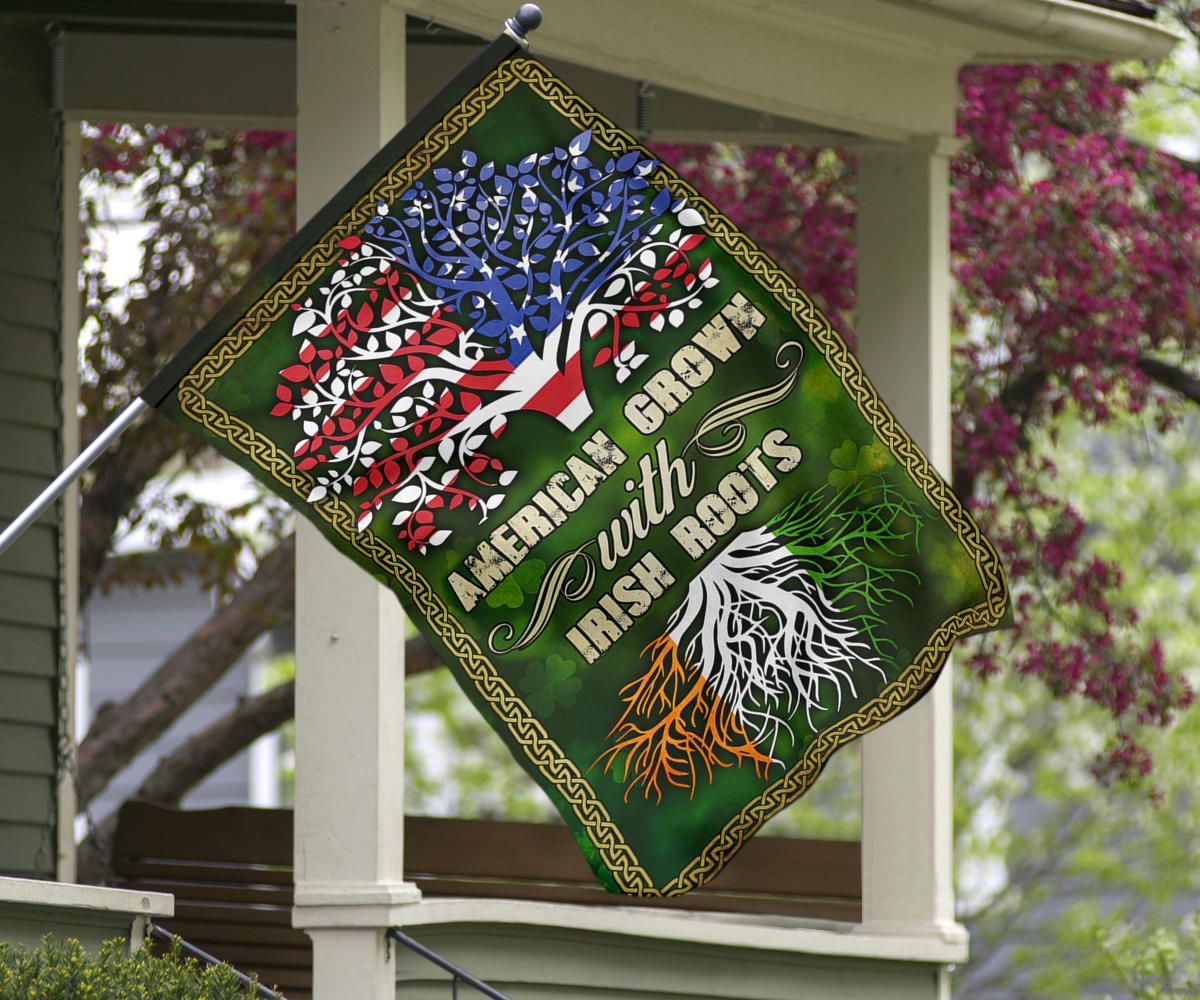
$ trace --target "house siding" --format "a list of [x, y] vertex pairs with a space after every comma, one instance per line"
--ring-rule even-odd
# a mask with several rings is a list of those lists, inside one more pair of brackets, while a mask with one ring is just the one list
[[[59, 464], [61, 452], [61, 403], [58, 264], [55, 252], [54, 129], [48, 106], [50, 61], [48, 42], [39, 27], [0, 23], [0, 134], [5, 135], [5, 155], [0, 158], [0, 520], [9, 521], [43, 487]], [[0, 874], [52, 877], [56, 866], [57, 731], [61, 640], [60, 554], [61, 532], [57, 513], [51, 511], [0, 558]]]

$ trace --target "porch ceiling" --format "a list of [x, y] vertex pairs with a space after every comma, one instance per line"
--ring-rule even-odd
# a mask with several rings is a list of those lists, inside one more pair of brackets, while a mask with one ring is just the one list
[[[550, 60], [570, 63], [566, 74], [612, 115], [630, 126], [636, 99], [634, 81], [647, 81], [657, 88], [653, 123], [656, 137], [682, 140], [722, 138], [742, 141], [845, 142], [855, 137], [899, 142], [953, 135], [957, 67], [969, 62], [1149, 58], [1165, 55], [1178, 39], [1156, 20], [1123, 11], [1139, 9], [1129, 0], [744, 0], [736, 5], [725, 0], [609, 0], [547, 0], [547, 18], [535, 37], [535, 51]], [[77, 28], [127, 29], [108, 38], [115, 48], [134, 33], [205, 29], [242, 43], [288, 42], [294, 30], [294, 6], [275, 0], [0, 0], [0, 13], [61, 20], [78, 35]], [[410, 106], [417, 106], [440, 77], [467, 57], [471, 43], [459, 33], [490, 38], [515, 6], [514, 0], [398, 0], [413, 16], [455, 29], [450, 35], [410, 31]], [[272, 89], [237, 88], [246, 121], [287, 118], [294, 102], [288, 78], [260, 109], [247, 106]], [[109, 60], [120, 67], [127, 93], [138, 84], [137, 62]], [[160, 102], [172, 100], [172, 87], [150, 85], [145, 92]], [[134, 100], [125, 111], [171, 113], [171, 107], [145, 108]], [[281, 70], [287, 58], [279, 47], [267, 61]], [[204, 90], [185, 80], [184, 104]], [[205, 58], [195, 67], [232, 64]], [[102, 93], [90, 81], [84, 89], [90, 96]], [[174, 71], [159, 58], [167, 82]], [[186, 61], [170, 60], [186, 76]]]
[[[1102, 60], [1157, 57], [1167, 53], [1178, 39], [1157, 21], [1073, 0], [807, 0], [657, 0], [651, 5], [638, 0], [559, 0], [535, 36], [538, 53], [633, 79], [640, 79], [765, 113], [890, 141], [953, 135], [957, 69], [963, 64], [984, 61]], [[432, 20], [473, 32], [487, 32], [512, 6], [511, 0], [411, 0], [411, 9]]]

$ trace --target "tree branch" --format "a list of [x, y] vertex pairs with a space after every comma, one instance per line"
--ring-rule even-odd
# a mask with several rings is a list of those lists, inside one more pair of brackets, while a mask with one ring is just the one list
[[[294, 681], [288, 681], [262, 693], [240, 700], [234, 708], [163, 757], [130, 798], [175, 806], [194, 788], [216, 770], [256, 741], [294, 718], [295, 690]], [[105, 880], [111, 868], [111, 847], [116, 831], [118, 808], [91, 830], [77, 850], [77, 877], [84, 883], [99, 884]], [[405, 643], [406, 676], [427, 672], [440, 665], [432, 645], [421, 635]]]
[[[1039, 362], [1035, 361], [1015, 376], [1000, 393], [999, 400], [1005, 412], [1023, 427], [1036, 399], [1048, 380], [1048, 374]], [[977, 477], [962, 463], [956, 463], [952, 470], [952, 489], [964, 503], [973, 496]], [[1027, 443], [1022, 432], [1022, 446]]]
[[[1050, 376], [1036, 361], [1016, 376], [1001, 393], [999, 398], [1006, 412], [1023, 425], [1037, 396], [1044, 387]], [[1178, 366], [1146, 354], [1139, 354], [1134, 363], [1135, 368], [1154, 382], [1194, 403], [1200, 404], [1200, 378]], [[961, 462], [954, 466], [952, 482], [955, 493], [964, 501], [973, 495], [975, 487], [975, 477]]]
[[290, 536], [263, 558], [252, 578], [179, 646], [132, 694], [119, 704], [108, 703], [101, 707], [89, 732], [79, 749], [78, 794], [81, 806], [90, 802], [129, 761], [159, 737], [198, 697], [224, 675], [266, 629], [291, 621], [294, 613], [292, 593], [295, 559], [294, 539]]
[[210, 774], [258, 739], [276, 729], [294, 717], [295, 695], [294, 679], [259, 694], [240, 700], [233, 709], [204, 729], [194, 734], [175, 750], [159, 759], [158, 763], [134, 794], [133, 798], [169, 805], [178, 805], [183, 796]]
[[1181, 395], [1192, 402], [1200, 404], [1200, 379], [1185, 370], [1158, 359], [1142, 354], [1135, 361], [1137, 369], [1153, 381]]
[[201, 444], [182, 428], [170, 425], [165, 421], [152, 419], [126, 432], [118, 444], [99, 458], [92, 468], [87, 489], [83, 492], [80, 521], [79, 560], [79, 603], [81, 607], [86, 604], [107, 561], [114, 533], [121, 518], [129, 512], [150, 481], [173, 456], [181, 452], [198, 450]]
[[[184, 796], [213, 772], [257, 740], [294, 718], [295, 682], [291, 680], [258, 694], [241, 699], [234, 708], [163, 757], [131, 797], [166, 805], [178, 805]], [[432, 646], [426, 638], [420, 636], [405, 642], [406, 676], [426, 672], [439, 665]]]

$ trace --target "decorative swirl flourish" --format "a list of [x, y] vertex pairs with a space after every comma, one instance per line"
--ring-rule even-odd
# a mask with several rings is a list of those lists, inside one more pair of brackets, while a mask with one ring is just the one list
[[[684, 449], [684, 453], [694, 445], [707, 458], [727, 457], [738, 451], [745, 442], [747, 432], [743, 421], [746, 416], [779, 403], [791, 393], [798, 381], [804, 354], [804, 347], [798, 341], [786, 341], [778, 348], [775, 358], [776, 368], [787, 369], [789, 364], [784, 356], [794, 351], [797, 356], [787, 376], [777, 383], [730, 398], [711, 409], [698, 423], [692, 437]], [[723, 441], [706, 445], [701, 438], [718, 430]]]
[[[543, 578], [536, 597], [532, 614], [520, 637], [513, 641], [515, 630], [511, 623], [503, 622], [495, 626], [489, 634], [488, 640], [491, 651], [498, 654], [511, 652], [529, 645], [545, 630], [561, 595], [574, 602], [581, 600], [589, 593], [595, 582], [596, 576], [595, 561], [584, 550], [594, 542], [588, 541], [585, 545], [561, 555], [551, 566]], [[571, 576], [577, 561], [582, 561], [583, 572], [579, 579], [572, 583]], [[506, 649], [501, 649], [501, 644], [512, 642]]]

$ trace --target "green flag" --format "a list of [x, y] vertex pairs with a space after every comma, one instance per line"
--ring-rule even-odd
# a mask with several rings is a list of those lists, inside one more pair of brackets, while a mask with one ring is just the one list
[[636, 895], [682, 892], [708, 881], [756, 828], [810, 787], [833, 752], [913, 704], [932, 685], [956, 637], [1001, 624], [1008, 597], [996, 552], [878, 397], [841, 339], [806, 295], [713, 206], [533, 58], [501, 40], [383, 150], [198, 337], [147, 391], [146, 398], [229, 455], [308, 516], [341, 551], [394, 590], [477, 707], [558, 807], [605, 887]]

